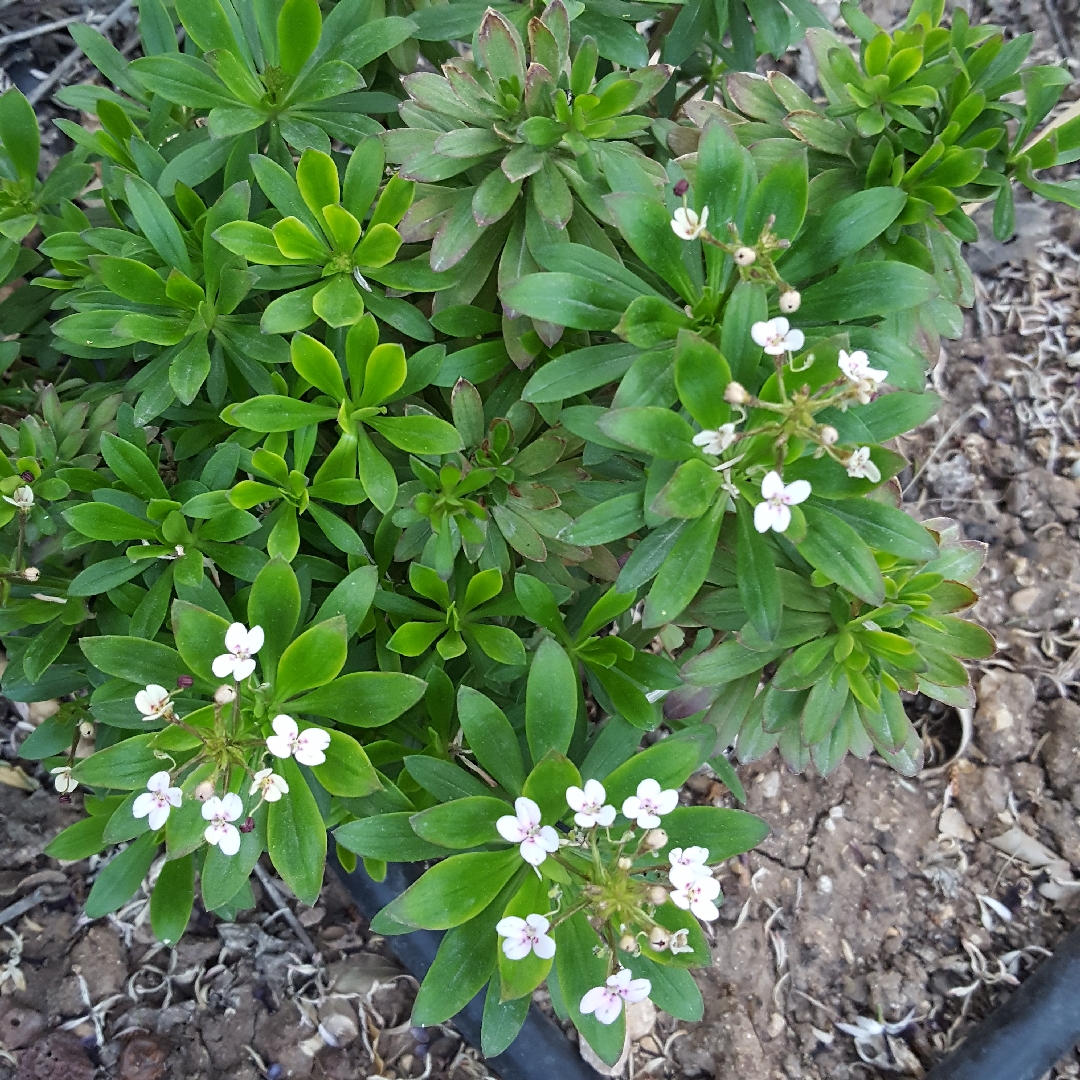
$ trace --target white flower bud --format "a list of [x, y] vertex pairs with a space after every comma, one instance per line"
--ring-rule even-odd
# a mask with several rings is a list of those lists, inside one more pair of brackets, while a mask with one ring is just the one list
[[624, 934], [619, 941], [619, 949], [624, 952], [634, 954], [638, 951], [635, 936], [628, 934]]
[[215, 786], [212, 780], [207, 779], [200, 783], [196, 788], [194, 792], [194, 798], [201, 802], [205, 802], [214, 796], [215, 792]]
[[743, 405], [749, 402], [750, 396], [744, 387], [736, 381], [731, 381], [727, 386], [724, 393], [724, 400], [730, 404], [737, 405]]
[[658, 828], [649, 830], [645, 835], [644, 843], [647, 848], [653, 851], [658, 851], [667, 845], [668, 841], [668, 835], [665, 830]]
[[223, 684], [215, 690], [214, 699], [215, 703], [222, 705], [230, 704], [236, 700], [236, 689], [232, 686], [227, 684]]
[[744, 246], [737, 249], [734, 255], [734, 259], [737, 264], [744, 267], [752, 265], [756, 261], [757, 255], [756, 251], [752, 248]]
[[824, 425], [819, 432], [819, 436], [822, 444], [826, 446], [834, 445], [839, 440], [839, 434], [836, 428], [830, 425]]
[[22, 577], [27, 581], [32, 583], [38, 581], [40, 577], [40, 570], [35, 567], [27, 567], [22, 572]]
[[668, 898], [667, 890], [658, 885], [653, 885], [648, 891], [647, 896], [649, 903], [655, 906], [659, 906], [665, 903]]
[[799, 292], [795, 290], [788, 290], [780, 295], [779, 302], [780, 311], [785, 314], [790, 314], [798, 311], [801, 304], [801, 296]]
[[658, 925], [650, 929], [649, 938], [650, 944], [656, 951], [662, 951], [667, 948], [670, 938], [670, 932]]
[[94, 724], [92, 722], [84, 720], [79, 725], [80, 736], [83, 738], [89, 738], [93, 737], [95, 730]]
[[619, 858], [617, 866], [620, 870], [627, 871], [631, 869], [633, 865], [633, 860], [628, 857], [624, 856]]

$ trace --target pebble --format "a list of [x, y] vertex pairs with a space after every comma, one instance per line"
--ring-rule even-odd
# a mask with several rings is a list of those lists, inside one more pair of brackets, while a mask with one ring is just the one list
[[831, 894], [833, 890], [833, 882], [830, 876], [822, 875], [816, 880], [816, 890], [825, 895]]

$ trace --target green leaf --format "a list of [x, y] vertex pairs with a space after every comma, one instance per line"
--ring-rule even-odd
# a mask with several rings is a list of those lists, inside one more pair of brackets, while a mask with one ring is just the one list
[[0, 98], [0, 141], [15, 167], [19, 179], [32, 185], [36, 181], [40, 154], [40, 138], [37, 119], [33, 108], [25, 97], [18, 89], [11, 87]]
[[226, 423], [260, 432], [281, 432], [290, 431], [336, 418], [338, 409], [279, 395], [263, 395], [226, 407], [221, 417]]
[[73, 776], [86, 786], [132, 791], [144, 788], [149, 777], [162, 768], [162, 761], [155, 754], [151, 745], [156, 733], [152, 732], [127, 739], [99, 751], [77, 764], [73, 770]]
[[462, 730], [478, 763], [513, 796], [520, 795], [525, 779], [524, 767], [518, 739], [504, 713], [489, 698], [469, 686], [460, 685], [457, 696], [458, 714]]
[[571, 351], [558, 358], [550, 360], [531, 377], [521, 394], [523, 400], [538, 404], [570, 399], [620, 379], [639, 355], [639, 349], [626, 343], [616, 343]]
[[300, 375], [323, 393], [340, 401], [345, 400], [347, 395], [339, 364], [333, 353], [321, 342], [303, 333], [296, 333], [291, 341], [291, 358], [293, 366]]
[[500, 842], [500, 837], [494, 823], [501, 817], [513, 813], [511, 806], [502, 800], [486, 796], [474, 796], [441, 804], [420, 812], [411, 818], [412, 829], [423, 839], [446, 848], [468, 848]]
[[763, 534], [758, 533], [754, 526], [752, 509], [746, 500], [739, 498], [736, 502], [738, 534], [737, 559], [738, 593], [752, 624], [766, 642], [773, 642], [780, 629], [782, 606], [781, 586], [771, 547]]
[[104, 850], [103, 832], [109, 821], [109, 815], [99, 815], [85, 818], [67, 827], [52, 840], [44, 849], [44, 853], [50, 857], [66, 861], [78, 861]]
[[490, 795], [490, 788], [476, 777], [449, 761], [423, 755], [413, 755], [405, 758], [405, 767], [414, 780], [441, 802], [446, 802], [466, 797]]
[[[528, 1003], [532, 991], [541, 984], [551, 970], [552, 960], [539, 957], [532, 953], [518, 960], [510, 960], [500, 947], [498, 961], [501, 995], [506, 998], [524, 998]], [[539, 874], [528, 873], [524, 877], [519, 888], [506, 905], [501, 915], [524, 918], [531, 914], [543, 914], [550, 910], [551, 903], [547, 893], [550, 886]]]
[[414, 815], [410, 812], [385, 813], [351, 822], [339, 827], [334, 833], [335, 840], [342, 847], [366, 858], [375, 858], [387, 861], [408, 862], [440, 858], [451, 853], [448, 849], [421, 839], [415, 832], [409, 822]]
[[627, 967], [629, 967], [635, 979], [646, 978], [651, 983], [650, 998], [656, 1006], [677, 1019], [690, 1022], [700, 1021], [704, 1014], [704, 1001], [693, 976], [683, 968], [655, 963], [643, 952], [637, 956], [621, 954]]
[[657, 197], [636, 192], [621, 192], [606, 196], [604, 200], [624, 237], [639, 258], [663, 280], [670, 284], [687, 302], [694, 299], [695, 291], [682, 260], [682, 240], [672, 231], [670, 213]]
[[124, 556], [92, 564], [78, 574], [68, 586], [67, 593], [69, 597], [92, 596], [107, 592], [143, 573], [146, 567], [140, 562], [133, 562]]
[[756, 243], [768, 218], [775, 215], [771, 230], [778, 237], [790, 240], [795, 237], [802, 225], [808, 202], [808, 175], [805, 149], [786, 157], [768, 171], [752, 193], [747, 205], [742, 237], [747, 244]]
[[177, 651], [156, 641], [120, 636], [81, 637], [79, 643], [83, 653], [94, 666], [106, 674], [137, 684], [139, 688], [151, 683], [175, 688], [178, 676], [189, 673], [189, 667]]
[[936, 557], [938, 550], [933, 537], [924, 527], [902, 510], [864, 497], [832, 501], [828, 507], [829, 512], [852, 527], [866, 543], [873, 548], [893, 554], [901, 558], [922, 563]]
[[269, 804], [267, 835], [269, 855], [275, 868], [296, 896], [304, 903], [314, 904], [321, 888], [327, 845], [326, 830], [317, 804], [304, 776], [292, 758], [281, 760], [276, 766], [290, 787], [289, 794]]
[[675, 358], [675, 379], [680, 401], [702, 429], [715, 430], [730, 419], [730, 408], [723, 398], [724, 390], [731, 380], [731, 373], [726, 360], [716, 348], [697, 334], [687, 330], [681, 330], [678, 335]]
[[189, 277], [194, 276], [186, 245], [178, 224], [162, 198], [153, 187], [140, 177], [128, 174], [124, 182], [124, 189], [127, 202], [139, 227], [166, 265], [177, 268]]
[[172, 604], [172, 627], [177, 649], [184, 662], [197, 678], [213, 686], [221, 682], [212, 674], [212, 663], [215, 657], [225, 652], [224, 637], [230, 623], [220, 616], [190, 603], [177, 599]]
[[433, 866], [419, 880], [382, 910], [372, 922], [372, 930], [377, 933], [385, 920], [421, 929], [448, 929], [462, 924], [473, 918], [486, 908], [523, 864], [518, 849], [514, 847], [508, 850], [492, 852], [473, 852], [454, 855]]
[[86, 901], [85, 914], [90, 919], [100, 918], [122, 907], [136, 892], [149, 870], [158, 852], [158, 843], [154, 834], [148, 832], [114, 857], [99, 874]]
[[851, 526], [833, 514], [816, 506], [807, 505], [803, 507], [808, 527], [806, 537], [797, 547], [798, 551], [813, 566], [834, 581], [868, 603], [879, 606], [884, 600], [884, 582], [871, 550]]
[[705, 846], [709, 851], [708, 863], [714, 864], [720, 863], [731, 857], [751, 850], [763, 841], [769, 832], [769, 825], [760, 818], [740, 810], [710, 807], [678, 807], [663, 818], [663, 826], [669, 837], [669, 847]]
[[296, 575], [289, 564], [280, 558], [273, 558], [260, 570], [252, 586], [247, 605], [249, 627], [260, 626], [264, 632], [264, 644], [258, 656], [265, 679], [273, 679], [280, 657], [292, 639], [301, 611], [301, 595]]
[[174, 946], [186, 930], [194, 902], [194, 859], [191, 854], [180, 859], [169, 861], [164, 864], [156, 882], [151, 897], [150, 911], [152, 928], [159, 941], [168, 946]]
[[408, 453], [437, 455], [454, 453], [465, 448], [461, 436], [452, 425], [438, 417], [414, 414], [402, 417], [383, 416], [371, 418], [365, 422], [382, 435], [393, 445]]
[[644, 527], [645, 522], [641, 492], [630, 492], [615, 497], [589, 509], [559, 534], [559, 539], [572, 544], [586, 546], [608, 543], [626, 536]]
[[618, 323], [625, 309], [624, 298], [610, 287], [584, 277], [569, 273], [526, 274], [500, 291], [505, 308], [536, 318], [584, 330], [611, 331]]
[[643, 624], [648, 627], [659, 626], [676, 618], [693, 599], [704, 582], [715, 550], [723, 513], [723, 503], [716, 503], [707, 514], [687, 526], [665, 560], [648, 595], [643, 615]]
[[758, 380], [756, 374], [762, 352], [751, 336], [752, 324], [768, 319], [767, 298], [763, 287], [760, 283], [749, 281], [740, 281], [733, 290], [725, 310], [721, 333], [720, 348], [730, 367], [732, 378], [749, 388], [756, 387]]
[[304, 691], [330, 683], [340, 672], [347, 658], [347, 630], [344, 616], [336, 616], [331, 619], [312, 625], [287, 646], [278, 662], [275, 692], [278, 701], [285, 701]]
[[682, 462], [653, 499], [648, 509], [654, 514], [675, 518], [700, 518], [707, 513], [713, 503], [723, 481], [719, 474], [700, 458], [693, 458]]
[[582, 785], [578, 768], [564, 755], [552, 748], [537, 764], [525, 781], [523, 794], [534, 801], [540, 807], [543, 823], [552, 825], [567, 813], [565, 794], [567, 787]]
[[381, 789], [382, 785], [375, 770], [361, 745], [351, 736], [342, 732], [329, 730], [330, 744], [325, 752], [326, 760], [323, 764], [313, 767], [313, 773], [323, 787], [333, 795], [348, 798], [361, 798]]
[[625, 799], [635, 794], [638, 784], [646, 778], [655, 778], [663, 789], [678, 788], [698, 768], [711, 752], [715, 733], [711, 728], [704, 735], [684, 736], [671, 736], [645, 749], [617, 768], [603, 780], [609, 802], [620, 809]]
[[494, 904], [464, 924], [449, 930], [440, 943], [434, 959], [416, 996], [411, 1021], [418, 1025], [437, 1025], [448, 1020], [466, 1006], [482, 988], [496, 967], [498, 939], [493, 928], [501, 915], [501, 905]]
[[250, 875], [266, 845], [266, 809], [260, 809], [255, 815], [255, 829], [240, 835], [240, 848], [234, 856], [225, 856], [217, 846], [209, 846], [200, 874], [200, 882], [204, 906], [210, 911], [229, 903], [247, 884]]
[[64, 512], [64, 518], [75, 530], [92, 539], [118, 541], [138, 539], [158, 540], [157, 527], [119, 507], [106, 503], [86, 502], [77, 504]]
[[599, 428], [612, 439], [650, 455], [668, 460], [683, 460], [699, 457], [701, 453], [693, 443], [693, 429], [676, 413], [668, 409], [651, 406], [610, 410], [599, 418]]
[[296, 76], [318, 46], [322, 30], [322, 16], [317, 0], [286, 0], [280, 10], [277, 23], [277, 36], [280, 68], [288, 75]]
[[933, 277], [916, 267], [902, 262], [883, 261], [879, 262], [863, 262], [843, 268], [833, 275], [809, 287], [802, 295], [799, 318], [804, 325], [830, 322], [847, 322], [914, 308], [938, 295], [939, 289]]
[[574, 1024], [602, 1060], [612, 1065], [619, 1059], [623, 1048], [625, 1033], [625, 1018], [623, 1013], [610, 1025], [601, 1024], [592, 1014], [582, 1014], [578, 1006], [585, 994], [594, 987], [603, 985], [608, 974], [607, 960], [597, 955], [601, 944], [584, 912], [578, 912], [555, 928], [554, 934], [557, 945], [555, 959], [559, 989], [566, 1007]]
[[736, 640], [728, 640], [690, 659], [681, 669], [683, 677], [694, 686], [722, 686], [736, 679], [761, 670], [765, 665], [778, 657], [781, 652], [764, 653], [749, 649]]
[[[482, 1022], [481, 1051], [486, 1057], [491, 1058], [503, 1053], [514, 1041], [522, 1028], [531, 1003], [531, 997], [527, 994], [508, 1000], [502, 1000], [502, 986], [500, 974], [497, 969], [492, 975], [486, 995]], [[499, 958], [502, 962], [501, 948]]]
[[423, 697], [426, 684], [415, 676], [391, 672], [366, 671], [347, 674], [301, 697], [290, 701], [287, 706], [295, 712], [327, 717], [354, 727], [380, 727], [394, 720]]
[[574, 665], [561, 646], [551, 638], [542, 641], [529, 670], [526, 691], [526, 736], [533, 761], [538, 762], [552, 748], [564, 754], [569, 747], [576, 723], [580, 686]]

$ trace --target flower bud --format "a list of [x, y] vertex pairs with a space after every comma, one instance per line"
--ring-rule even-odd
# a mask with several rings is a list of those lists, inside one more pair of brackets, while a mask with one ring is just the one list
[[670, 932], [663, 927], [657, 925], [650, 930], [649, 937], [650, 944], [652, 948], [658, 951], [662, 951], [667, 948], [670, 938]]
[[655, 906], [659, 906], [665, 903], [668, 898], [667, 890], [657, 884], [649, 888], [647, 895], [649, 903]]
[[685, 178], [677, 181], [674, 186], [673, 190], [676, 197], [681, 197], [686, 194], [689, 188], [689, 183]]
[[24, 470], [20, 475], [22, 479], [28, 483], [33, 482], [36, 478], [33, 472], [29, 470]]
[[627, 871], [631, 869], [633, 865], [633, 859], [624, 856], [619, 858], [617, 866], [620, 870]]
[[636, 940], [634, 936], [629, 934], [624, 934], [619, 941], [619, 949], [625, 953], [635, 954], [637, 950]]
[[214, 796], [215, 792], [215, 785], [212, 780], [208, 779], [198, 784], [194, 791], [194, 798], [201, 802], [205, 802]]
[[236, 691], [234, 687], [227, 684], [223, 684], [217, 688], [214, 694], [214, 700], [216, 704], [223, 705], [230, 704], [236, 700]]
[[95, 728], [92, 722], [83, 720], [79, 725], [80, 736], [83, 738], [91, 738], [94, 734]]
[[834, 445], [839, 440], [839, 434], [836, 428], [830, 425], [824, 425], [819, 432], [819, 437], [823, 445], [828, 446]]
[[253, 831], [255, 827], [254, 819], [249, 815], [245, 820], [243, 824], [239, 826], [239, 832], [244, 833], [249, 833]]
[[37, 582], [40, 577], [40, 570], [35, 567], [27, 567], [22, 572], [22, 577], [29, 582]]
[[661, 828], [656, 828], [648, 831], [644, 837], [644, 844], [649, 850], [658, 851], [667, 845], [668, 841], [668, 834]]
[[743, 405], [749, 402], [750, 396], [744, 387], [736, 381], [733, 381], [728, 383], [724, 393], [724, 400], [730, 404], [737, 405]]
[[780, 311], [785, 314], [790, 314], [798, 311], [801, 304], [801, 294], [795, 290], [788, 290], [780, 295], [779, 302]]
[[734, 258], [737, 265], [745, 267], [753, 265], [756, 261], [757, 255], [756, 251], [752, 248], [746, 246], [742, 246], [735, 251]]
[[193, 684], [193, 677], [186, 675], [180, 675], [177, 679], [177, 688], [182, 690], [190, 688]]

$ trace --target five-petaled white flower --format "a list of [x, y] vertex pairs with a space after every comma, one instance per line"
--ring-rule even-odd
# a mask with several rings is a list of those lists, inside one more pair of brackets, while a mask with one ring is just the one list
[[329, 733], [323, 728], [313, 727], [300, 731], [295, 720], [286, 714], [279, 714], [272, 720], [272, 727], [276, 734], [266, 738], [266, 745], [271, 754], [280, 758], [294, 757], [299, 763], [309, 766], [322, 765], [326, 759], [324, 751], [329, 747], [331, 740]]
[[651, 993], [651, 982], [647, 979], [632, 979], [630, 969], [622, 968], [607, 979], [605, 985], [591, 989], [582, 998], [579, 1007], [580, 1012], [584, 1014], [594, 1013], [599, 1022], [606, 1025], [613, 1023], [621, 1013], [624, 1001], [629, 1004], [644, 1000]]
[[855, 479], [867, 479], [874, 483], [878, 483], [881, 479], [880, 471], [875, 463], [870, 459], [870, 447], [864, 446], [854, 451], [847, 460], [846, 469], [848, 476]]
[[502, 947], [504, 953], [510, 960], [521, 960], [532, 952], [542, 959], [552, 959], [556, 950], [556, 942], [547, 933], [550, 924], [547, 918], [538, 914], [530, 914], [523, 918], [512, 916], [503, 917], [496, 925], [496, 933], [503, 938]]
[[508, 842], [519, 844], [521, 857], [532, 866], [538, 866], [544, 862], [548, 854], [558, 850], [559, 840], [557, 832], [550, 826], [541, 826], [541, 812], [537, 803], [526, 797], [520, 797], [515, 800], [515, 815], [504, 815], [496, 821], [497, 832]]
[[839, 350], [838, 365], [853, 387], [858, 401], [867, 405], [888, 375], [887, 370], [870, 368], [867, 355], [864, 351], [858, 350], [850, 354], [843, 350]]
[[24, 485], [15, 489], [12, 496], [3, 496], [4, 500], [14, 506], [21, 511], [26, 512], [34, 505], [34, 495], [32, 489], [28, 486]]
[[138, 692], [135, 697], [135, 706], [142, 715], [144, 721], [168, 717], [172, 711], [171, 695], [169, 691], [157, 684], [148, 684], [145, 689]]
[[718, 455], [724, 452], [734, 443], [736, 438], [735, 425], [731, 423], [725, 423], [715, 430], [706, 429], [694, 435], [692, 440], [695, 445], [703, 449], [706, 453]]
[[259, 793], [266, 802], [275, 802], [281, 799], [282, 795], [289, 793], [289, 787], [284, 778], [274, 772], [269, 768], [255, 772], [249, 794], [253, 796]]
[[696, 846], [685, 848], [672, 848], [669, 854], [670, 869], [668, 874], [669, 880], [675, 888], [682, 889], [689, 883], [712, 875], [706, 863], [709, 853], [707, 848]]
[[708, 206], [702, 208], [700, 215], [689, 207], [680, 207], [675, 210], [671, 222], [672, 230], [682, 239], [689, 241], [696, 239], [705, 231], [708, 217]]
[[714, 901], [720, 895], [720, 883], [710, 875], [693, 880], [671, 892], [670, 899], [675, 905], [684, 910], [688, 910], [703, 921], [711, 922], [719, 918], [719, 911]]
[[79, 781], [72, 776], [72, 771], [71, 767], [64, 766], [51, 769], [51, 774], [55, 777], [54, 784], [55, 790], [61, 794], [69, 794], [79, 787]]
[[213, 796], [203, 804], [201, 812], [203, 818], [209, 822], [204, 831], [204, 838], [209, 844], [218, 846], [223, 855], [232, 856], [238, 852], [240, 845], [240, 835], [238, 829], [231, 823], [241, 816], [243, 809], [242, 800], [234, 793], [229, 793], [222, 797]]
[[788, 528], [791, 522], [790, 506], [801, 503], [807, 499], [811, 493], [811, 485], [805, 480], [796, 480], [786, 486], [778, 473], [774, 470], [765, 475], [761, 485], [762, 502], [755, 507], [754, 518], [755, 529], [761, 534], [771, 530], [782, 533]]
[[654, 829], [661, 825], [660, 817], [673, 811], [678, 803], [678, 792], [674, 789], [661, 790], [659, 783], [654, 778], [646, 778], [638, 784], [635, 795], [625, 799], [622, 808], [623, 815], [630, 819], [636, 819], [637, 826], [643, 829]]
[[178, 787], [170, 787], [170, 773], [163, 770], [152, 775], [147, 782], [147, 791], [141, 794], [135, 799], [132, 809], [133, 816], [137, 818], [148, 817], [148, 823], [151, 830], [155, 831], [163, 827], [169, 816], [172, 807], [180, 807], [182, 800], [182, 790]]
[[787, 318], [781, 316], [768, 321], [756, 322], [751, 328], [751, 336], [755, 343], [762, 347], [768, 355], [779, 356], [787, 352], [798, 352], [804, 347], [805, 337], [801, 330], [791, 328]]
[[575, 786], [568, 787], [565, 794], [566, 800], [571, 809], [575, 811], [574, 819], [576, 824], [584, 828], [596, 826], [609, 827], [616, 816], [616, 808], [609, 804], [605, 806], [606, 792], [602, 784], [594, 779], [588, 779], [583, 789]]
[[256, 665], [252, 658], [261, 648], [264, 642], [264, 632], [260, 626], [255, 626], [248, 630], [242, 623], [234, 622], [228, 628], [225, 635], [225, 647], [227, 652], [216, 657], [212, 665], [213, 674], [218, 678], [224, 678], [231, 675], [238, 681], [245, 679], [253, 673]]

